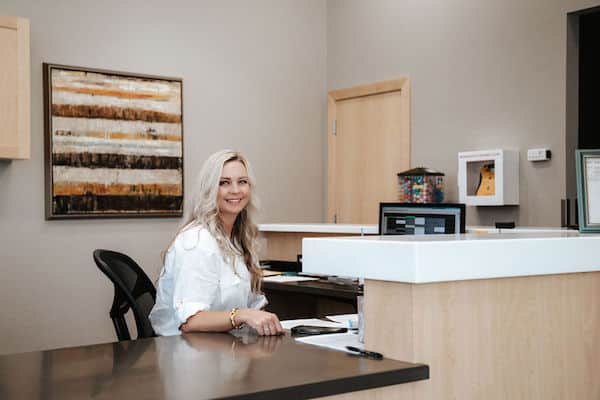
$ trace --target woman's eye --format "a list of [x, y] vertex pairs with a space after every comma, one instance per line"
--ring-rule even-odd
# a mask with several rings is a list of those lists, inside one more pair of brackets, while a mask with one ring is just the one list
[[226, 185], [230, 182], [226, 181], [220, 181], [219, 185], [222, 186]]
[[245, 184], [243, 185], [248, 184], [248, 180], [240, 180], [239, 183], [241, 184]]

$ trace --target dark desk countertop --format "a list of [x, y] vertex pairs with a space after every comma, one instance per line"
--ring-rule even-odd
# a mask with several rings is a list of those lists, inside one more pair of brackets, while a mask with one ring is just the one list
[[295, 342], [291, 337], [258, 337], [242, 332], [237, 338], [229, 334], [207, 333], [155, 338], [46, 351], [0, 356], [0, 396], [3, 400], [20, 399], [220, 399], [307, 399], [427, 379], [430, 372], [428, 366], [386, 359], [377, 361]]

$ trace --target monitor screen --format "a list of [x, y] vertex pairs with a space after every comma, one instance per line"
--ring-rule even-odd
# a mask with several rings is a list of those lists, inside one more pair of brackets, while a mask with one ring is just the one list
[[379, 235], [412, 235], [435, 234], [444, 234], [465, 233], [465, 204], [437, 203], [426, 204], [420, 203], [380, 203], [379, 224]]

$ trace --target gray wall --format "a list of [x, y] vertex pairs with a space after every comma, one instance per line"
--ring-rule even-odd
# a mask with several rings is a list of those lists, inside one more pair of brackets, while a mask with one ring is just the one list
[[[498, 220], [514, 220], [522, 226], [560, 226], [560, 199], [564, 197], [566, 188], [565, 157], [573, 157], [572, 151], [566, 154], [565, 141], [567, 12], [599, 5], [598, 1], [524, 0], [475, 1], [471, 0], [429, 0], [421, 1], [399, 0], [328, 0], [327, 7], [327, 84], [329, 90], [407, 75], [411, 79], [412, 96], [411, 165], [416, 166], [424, 165], [446, 172], [447, 200], [458, 200], [457, 179], [457, 153], [461, 151], [501, 148], [518, 149], [520, 153], [520, 207], [469, 207], [467, 214], [467, 225], [489, 225]], [[552, 161], [540, 163], [526, 161], [526, 150], [534, 147], [549, 147], [553, 152]]]
[[157, 276], [160, 264], [159, 254], [181, 221], [177, 218], [79, 221], [44, 221], [44, 204], [42, 86], [42, 62], [48, 62], [177, 77], [184, 79], [185, 190], [189, 192], [203, 160], [215, 150], [228, 147], [243, 150], [253, 163], [259, 185], [258, 193], [262, 201], [262, 221], [321, 221], [323, 213], [323, 161], [325, 100], [326, 12], [323, 0], [283, 1], [279, 0], [223, 1], [180, 0], [168, 2], [151, 0], [67, 1], [1, 0], [0, 15], [17, 15], [29, 18], [31, 23], [32, 135], [32, 160], [0, 162], [0, 324], [2, 328], [0, 353], [6, 353], [110, 341], [114, 340], [114, 332], [107, 315], [112, 298], [112, 288], [93, 263], [91, 255], [94, 248], [109, 248], [124, 251], [140, 262], [153, 279]]

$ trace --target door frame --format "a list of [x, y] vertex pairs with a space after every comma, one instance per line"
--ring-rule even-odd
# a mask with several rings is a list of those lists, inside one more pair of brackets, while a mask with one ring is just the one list
[[[410, 82], [408, 77], [400, 77], [400, 78], [355, 86], [331, 91], [328, 94], [328, 106], [327, 121], [328, 155], [327, 190], [327, 213], [326, 222], [330, 223], [334, 223], [335, 207], [335, 198], [336, 154], [337, 138], [334, 134], [334, 121], [336, 121], [337, 107], [337, 101], [368, 96], [375, 95], [398, 91], [401, 93], [401, 107], [400, 111], [402, 124], [401, 129], [402, 132], [408, 132], [409, 137], [408, 141], [410, 149]], [[409, 152], [409, 165], [410, 163], [410, 150]]]

